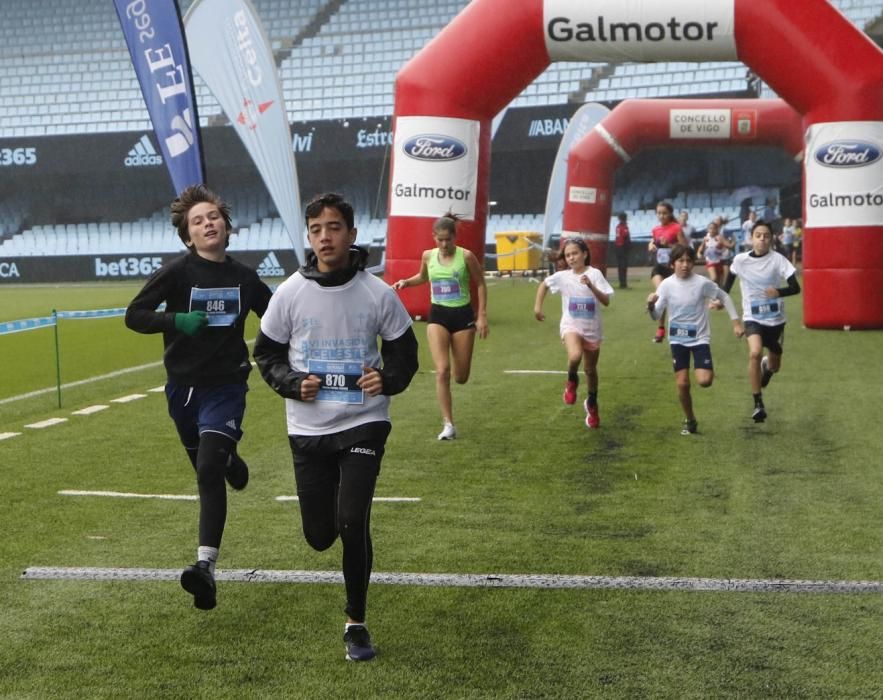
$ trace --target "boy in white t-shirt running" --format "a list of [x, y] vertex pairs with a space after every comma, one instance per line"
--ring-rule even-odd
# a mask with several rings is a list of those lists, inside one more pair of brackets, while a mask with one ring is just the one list
[[689, 373], [691, 355], [693, 360], [695, 380], [702, 387], [710, 387], [714, 377], [713, 365], [710, 347], [710, 330], [708, 312], [708, 302], [722, 302], [733, 322], [733, 330], [736, 337], [742, 337], [744, 331], [737, 311], [730, 297], [712, 281], [703, 276], [693, 274], [696, 252], [689, 246], [677, 245], [672, 249], [671, 262], [674, 274], [661, 282], [655, 293], [650, 294], [647, 300], [648, 310], [654, 320], [658, 319], [667, 309], [669, 317], [669, 338], [679, 400], [685, 416], [681, 434], [688, 435], [697, 432], [698, 425], [692, 404]]
[[344, 638], [347, 660], [368, 661], [376, 655], [365, 621], [367, 593], [373, 558], [370, 521], [372, 499], [390, 429], [389, 397], [405, 390], [417, 369], [417, 344], [409, 315], [391, 287], [364, 269], [368, 251], [354, 245], [357, 234], [352, 206], [339, 195], [326, 193], [305, 206], [310, 249], [302, 267], [278, 287], [262, 319], [253, 354], [262, 375], [272, 389], [285, 398], [288, 432], [304, 536], [311, 547], [322, 552], [341, 538], [347, 616]]
[[[783, 297], [799, 294], [800, 290], [795, 268], [787, 258], [772, 249], [773, 234], [769, 225], [762, 221], [757, 221], [751, 233], [752, 251], [736, 255], [723, 289], [729, 292], [736, 277], [740, 279], [744, 323], [749, 349], [748, 375], [754, 401], [753, 420], [758, 423], [765, 421], [767, 415], [761, 392], [781, 366], [786, 318]], [[769, 355], [763, 356], [763, 347], [769, 348]]]
[[568, 355], [568, 375], [563, 396], [564, 403], [570, 405], [575, 404], [579, 380], [578, 369], [582, 359], [587, 380], [588, 396], [584, 403], [586, 427], [597, 428], [601, 423], [597, 404], [598, 382], [597, 366], [602, 338], [602, 328], [599, 304], [608, 306], [614, 291], [599, 269], [590, 267], [590, 252], [583, 238], [572, 238], [565, 241], [561, 254], [569, 269], [559, 271], [548, 277], [540, 283], [535, 301], [534, 313], [537, 320], [545, 321], [542, 305], [547, 291], [562, 294], [562, 315], [559, 328], [560, 336]]

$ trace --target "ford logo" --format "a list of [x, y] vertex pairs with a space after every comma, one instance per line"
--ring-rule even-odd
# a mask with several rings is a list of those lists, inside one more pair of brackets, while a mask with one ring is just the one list
[[412, 158], [423, 161], [452, 161], [463, 157], [467, 151], [466, 146], [458, 140], [448, 136], [429, 134], [415, 136], [405, 142], [404, 147], [404, 153]]
[[875, 162], [881, 158], [881, 149], [874, 143], [856, 140], [837, 140], [823, 145], [816, 150], [814, 157], [819, 164], [827, 167], [838, 168], [861, 167]]

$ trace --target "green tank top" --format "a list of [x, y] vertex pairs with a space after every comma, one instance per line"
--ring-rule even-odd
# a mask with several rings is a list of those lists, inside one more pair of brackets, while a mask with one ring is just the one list
[[442, 265], [438, 259], [439, 252], [436, 248], [430, 255], [428, 267], [428, 275], [431, 288], [431, 303], [447, 307], [461, 307], [470, 303], [469, 271], [465, 261], [464, 249], [458, 246], [455, 250], [453, 259], [449, 265]]

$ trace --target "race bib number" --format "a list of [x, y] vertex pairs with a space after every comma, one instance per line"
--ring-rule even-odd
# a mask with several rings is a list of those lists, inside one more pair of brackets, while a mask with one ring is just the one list
[[208, 326], [232, 326], [240, 315], [240, 288], [195, 288], [191, 290], [190, 311], [198, 310], [205, 311], [208, 315]]
[[781, 312], [781, 306], [779, 301], [774, 299], [766, 299], [762, 300], [751, 300], [751, 315], [757, 319], [768, 319], [777, 317]]
[[323, 361], [311, 360], [308, 363], [308, 372], [320, 378], [321, 384], [316, 400], [321, 401], [352, 404], [364, 404], [364, 391], [356, 384], [363, 372], [361, 363], [357, 362]]
[[694, 339], [697, 335], [697, 328], [695, 324], [671, 323], [669, 327], [669, 335], [671, 339]]
[[664, 265], [668, 264], [670, 260], [670, 256], [671, 252], [669, 248], [657, 248], [656, 255], [656, 260], [658, 264]]
[[456, 301], [461, 299], [461, 290], [458, 280], [451, 278], [440, 280], [435, 280], [431, 282], [432, 296], [435, 301]]
[[568, 304], [568, 312], [571, 318], [589, 320], [595, 318], [595, 299], [592, 297], [570, 297]]

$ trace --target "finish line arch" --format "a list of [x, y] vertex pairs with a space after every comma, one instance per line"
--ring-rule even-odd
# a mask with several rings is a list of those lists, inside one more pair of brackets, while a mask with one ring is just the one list
[[[802, 115], [807, 141], [804, 162], [804, 323], [811, 328], [883, 328], [883, 246], [879, 240], [883, 231], [883, 51], [825, 0], [680, 0], [656, 4], [635, 0], [612, 2], [585, 0], [473, 0], [455, 19], [400, 70], [395, 84], [394, 143], [391, 172], [386, 268], [387, 281], [409, 276], [418, 269], [421, 251], [432, 246], [431, 221], [449, 208], [466, 217], [457, 241], [483, 259], [489, 188], [491, 120], [553, 61], [692, 61], [739, 60], [746, 64]], [[425, 289], [411, 288], [400, 292], [411, 315], [425, 316], [429, 306]]]
[[623, 101], [571, 148], [567, 164], [563, 225], [565, 232], [579, 234], [586, 239], [591, 249], [593, 266], [606, 270], [606, 258], [613, 194], [614, 177], [618, 168], [645, 148], [656, 146], [710, 147], [715, 146], [779, 146], [799, 160], [803, 152], [802, 120], [799, 114], [783, 100], [765, 99], [648, 99]]

